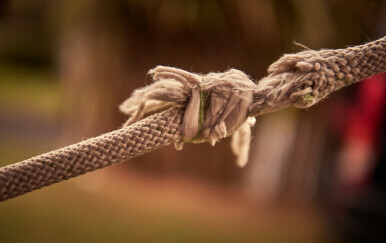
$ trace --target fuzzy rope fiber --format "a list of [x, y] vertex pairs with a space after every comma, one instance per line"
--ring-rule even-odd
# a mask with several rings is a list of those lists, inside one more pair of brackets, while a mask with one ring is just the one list
[[285, 108], [292, 105], [301, 108], [307, 108], [326, 98], [331, 93], [368, 77], [386, 71], [386, 37], [361, 45], [335, 50], [308, 50], [294, 54], [286, 54], [268, 68], [268, 76], [254, 83], [247, 74], [235, 69], [231, 69], [223, 73], [210, 73], [205, 75], [192, 73], [176, 68], [159, 66], [149, 72], [155, 83], [134, 91], [131, 97], [120, 106], [120, 110], [131, 117], [121, 129], [93, 138], [13, 164], [0, 168], [0, 201], [4, 200], [83, 174], [130, 159], [174, 142], [177, 149], [181, 149], [185, 142], [201, 143], [209, 142], [213, 145], [222, 138], [233, 135], [232, 150], [237, 157], [237, 165], [244, 166], [248, 160], [251, 127], [255, 124], [255, 116]]

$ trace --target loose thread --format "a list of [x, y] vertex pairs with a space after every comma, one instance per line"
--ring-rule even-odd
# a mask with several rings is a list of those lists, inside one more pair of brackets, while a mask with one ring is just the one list
[[197, 139], [199, 135], [201, 132], [204, 120], [204, 104], [203, 91], [200, 85], [200, 103], [199, 116], [199, 120], [198, 129], [196, 135], [190, 140], [187, 142], [192, 142]]

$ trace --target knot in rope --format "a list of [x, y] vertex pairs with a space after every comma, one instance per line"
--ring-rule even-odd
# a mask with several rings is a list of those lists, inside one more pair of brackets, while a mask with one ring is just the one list
[[255, 123], [255, 117], [248, 117], [248, 111], [253, 101], [253, 91], [256, 87], [255, 83], [244, 73], [235, 69], [231, 69], [223, 73], [209, 73], [205, 75], [192, 73], [176, 68], [159, 66], [149, 71], [149, 74], [153, 76], [154, 83], [143, 88], [135, 90], [130, 98], [125, 101], [120, 107], [121, 111], [131, 117], [125, 125], [129, 125], [152, 113], [174, 106], [186, 107], [182, 123], [182, 140], [175, 143], [176, 149], [180, 150], [185, 142], [191, 142], [196, 143], [209, 142], [214, 146], [217, 141], [228, 136], [233, 134], [232, 149], [235, 154], [238, 158], [237, 164], [241, 166], [245, 165], [248, 159], [249, 148], [251, 133], [250, 129]]
[[249, 115], [257, 115], [275, 111], [292, 105], [298, 108], [308, 108], [325, 99], [329, 94], [342, 88], [357, 82], [367, 77], [386, 70], [386, 64], [385, 60], [386, 52], [386, 37], [363, 45], [350, 47], [343, 49], [323, 49], [318, 51], [309, 49], [298, 53], [285, 55], [271, 65], [268, 69], [268, 75], [256, 83], [256, 87], [253, 92], [254, 101], [249, 111]]
[[386, 71], [386, 36], [378, 40], [362, 45], [335, 50], [305, 51], [295, 54], [285, 55], [269, 67], [269, 74], [255, 84], [242, 72], [232, 69], [224, 73], [210, 73], [206, 75], [194, 74], [179, 69], [159, 66], [149, 72], [153, 77], [154, 83], [136, 91], [119, 108], [130, 117], [126, 125], [139, 121], [130, 126], [19, 162], [0, 168], [0, 201], [8, 199], [94, 170], [103, 168], [148, 152], [174, 142], [177, 148], [182, 148], [183, 142], [210, 142], [213, 146], [218, 139], [233, 134], [232, 145], [233, 151], [238, 157], [238, 164], [242, 166], [247, 162], [251, 132], [251, 127], [256, 122], [254, 116], [284, 108], [292, 105], [303, 108], [309, 107], [320, 101], [332, 92], [368, 77]]

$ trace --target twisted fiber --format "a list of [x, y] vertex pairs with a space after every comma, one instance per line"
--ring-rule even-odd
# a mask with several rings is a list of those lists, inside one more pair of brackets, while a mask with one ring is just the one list
[[256, 119], [253, 117], [247, 118], [248, 109], [252, 103], [252, 94], [257, 85], [244, 73], [234, 68], [222, 73], [210, 73], [205, 75], [188, 72], [178, 68], [163, 66], [159, 66], [149, 71], [153, 78], [154, 83], [139, 89], [135, 90], [131, 96], [120, 106], [121, 111], [131, 117], [125, 125], [128, 125], [139, 120], [148, 113], [165, 109], [165, 107], [174, 106], [185, 107], [185, 111], [182, 124], [182, 140], [174, 144], [177, 150], [181, 150], [185, 142], [202, 143], [208, 141], [214, 146], [217, 141], [228, 136], [232, 135], [232, 150], [237, 157], [237, 165], [244, 166], [248, 160], [248, 153], [249, 149], [247, 147], [250, 143], [250, 127], [254, 125]]
[[291, 105], [301, 108], [307, 108], [326, 98], [331, 93], [375, 74], [386, 71], [386, 36], [381, 39], [361, 45], [350, 47], [343, 49], [331, 50], [327, 49], [318, 51], [310, 50], [305, 51], [294, 54], [286, 54], [268, 68], [269, 75], [259, 81], [255, 90], [253, 93], [254, 97], [253, 103], [250, 107], [249, 111], [249, 115], [256, 115], [275, 111]]
[[118, 130], [66, 147], [13, 164], [0, 168], [0, 201], [15, 197], [22, 194], [89, 172], [106, 167], [131, 158], [151, 151], [174, 142], [181, 138], [181, 132], [179, 127], [183, 114], [183, 110], [179, 109], [170, 109], [150, 116], [128, 127], [124, 127]]
[[[362, 79], [386, 70], [386, 36], [379, 40], [358, 46], [335, 50], [305, 51], [295, 54], [285, 55], [269, 67], [269, 75], [255, 84], [249, 82], [248, 77], [235, 69], [223, 74], [207, 74], [204, 80], [209, 78], [208, 91], [214, 91], [211, 87], [224, 86], [219, 88], [231, 87], [235, 92], [228, 96], [245, 96], [251, 92], [252, 101], [247, 111], [239, 113], [246, 117], [274, 111], [292, 105], [302, 108], [310, 107], [326, 97], [331, 93], [341, 88], [354, 83]], [[128, 126], [112, 132], [11, 165], [0, 168], [0, 201], [8, 199], [42, 187], [126, 160], [172, 143], [180, 143], [183, 138], [183, 119], [185, 108], [174, 108], [157, 113]], [[180, 89], [170, 89], [169, 81], [155, 84], [161, 86], [169, 92], [159, 94], [151, 93], [167, 103], [163, 104], [156, 100], [151, 106], [156, 109], [152, 112], [161, 110], [171, 106], [173, 102], [186, 102], [186, 96], [180, 96], [174, 92]], [[194, 75], [174, 69], [169, 75], [183, 74], [177, 79], [184, 83], [186, 74], [193, 82], [196, 78]], [[240, 124], [240, 118], [235, 115], [231, 120], [232, 124]], [[243, 100], [241, 99], [235, 109], [234, 113], [241, 109]], [[130, 100], [127, 113], [131, 114], [132, 105]], [[134, 100], [138, 105], [134, 107], [141, 110], [143, 105]], [[239, 136], [245, 136], [247, 130], [243, 128]], [[143, 116], [140, 112], [134, 116], [139, 117]], [[237, 89], [233, 87], [231, 83], [236, 83]], [[182, 91], [190, 85], [182, 86]], [[211, 113], [209, 108], [204, 115]], [[238, 125], [230, 130], [238, 129]], [[145, 89], [139, 92], [148, 91]]]

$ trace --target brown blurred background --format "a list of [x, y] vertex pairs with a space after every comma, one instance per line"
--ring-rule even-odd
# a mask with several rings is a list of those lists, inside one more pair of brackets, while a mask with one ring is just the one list
[[[254, 131], [249, 163], [242, 169], [237, 167], [227, 139], [212, 148], [209, 144], [186, 145], [182, 151], [177, 151], [171, 146], [107, 169], [89, 174], [0, 204], [0, 242], [208, 242], [339, 242], [346, 239], [346, 206], [339, 202], [349, 199], [368, 184], [377, 162], [384, 97], [382, 82], [368, 80], [336, 93], [324, 102], [307, 110], [288, 109], [259, 117]], [[327, 1], [309, 0], [184, 0], [109, 0], [57, 0], [0, 0], [0, 166], [10, 164], [47, 151], [119, 128], [126, 118], [118, 112], [118, 106], [134, 89], [148, 84], [151, 80], [146, 74], [149, 69], [159, 65], [175, 66], [194, 72], [224, 71], [231, 67], [244, 71], [256, 80], [264, 76], [269, 65], [284, 54], [303, 50], [294, 41], [313, 49], [328, 48], [341, 48], [380, 38], [386, 33], [386, 3], [380, 0]], [[370, 115], [372, 120], [359, 126], [370, 134], [366, 139], [348, 129], [348, 107], [361, 106], [360, 94], [367, 86], [377, 108]]]

